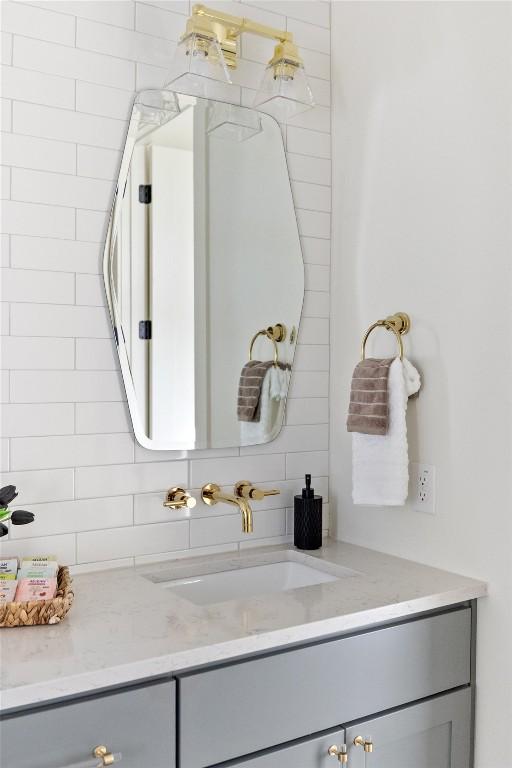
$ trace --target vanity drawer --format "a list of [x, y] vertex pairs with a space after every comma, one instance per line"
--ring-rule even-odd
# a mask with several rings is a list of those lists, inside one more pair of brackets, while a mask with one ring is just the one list
[[0, 721], [0, 761], [2, 768], [85, 768], [95, 764], [91, 751], [97, 746], [105, 744], [112, 753], [122, 753], [120, 768], [175, 768], [175, 683], [170, 681], [106, 695], [100, 695], [72, 703], [53, 706], [26, 714], [8, 716]]
[[183, 676], [179, 680], [179, 702], [180, 768], [202, 768], [330, 728], [468, 683], [470, 679], [470, 653], [471, 617], [469, 608], [461, 608], [447, 613], [407, 622], [301, 648]]

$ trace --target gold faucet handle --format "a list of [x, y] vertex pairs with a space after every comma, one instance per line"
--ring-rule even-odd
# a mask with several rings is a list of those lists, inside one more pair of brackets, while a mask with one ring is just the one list
[[260, 501], [266, 496], [279, 495], [281, 490], [277, 489], [273, 489], [267, 490], [258, 488], [252, 485], [251, 481], [240, 481], [235, 484], [234, 490], [237, 497], [251, 500]]
[[182, 488], [178, 487], [172, 487], [168, 492], [165, 500], [163, 504], [164, 507], [175, 509], [185, 508], [192, 509], [197, 503], [195, 498]]
[[365, 753], [369, 753], [373, 752], [373, 743], [370, 737], [356, 736], [353, 741], [354, 745], [363, 747]]
[[328, 755], [332, 757], [337, 757], [338, 761], [342, 764], [346, 764], [348, 761], [348, 757], [347, 748], [346, 744], [339, 745], [333, 745], [329, 747], [328, 751]]

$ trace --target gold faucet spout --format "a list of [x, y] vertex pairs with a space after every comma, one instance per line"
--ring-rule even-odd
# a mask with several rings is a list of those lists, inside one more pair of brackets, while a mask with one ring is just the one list
[[209, 505], [214, 505], [219, 502], [237, 506], [240, 510], [242, 517], [242, 533], [253, 533], [253, 520], [252, 509], [248, 500], [244, 498], [240, 498], [234, 495], [222, 492], [221, 488], [216, 484], [210, 483], [202, 487], [202, 498], [203, 502]]

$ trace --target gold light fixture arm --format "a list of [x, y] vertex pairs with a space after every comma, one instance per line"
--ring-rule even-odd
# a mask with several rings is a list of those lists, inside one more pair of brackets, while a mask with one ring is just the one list
[[293, 64], [298, 66], [302, 65], [302, 60], [294, 43], [292, 33], [255, 22], [249, 18], [235, 16], [218, 11], [201, 4], [195, 4], [192, 9], [192, 16], [187, 20], [186, 34], [215, 35], [221, 47], [227, 66], [235, 69], [237, 65], [237, 40], [244, 33], [249, 33], [278, 41], [274, 56], [284, 57]]

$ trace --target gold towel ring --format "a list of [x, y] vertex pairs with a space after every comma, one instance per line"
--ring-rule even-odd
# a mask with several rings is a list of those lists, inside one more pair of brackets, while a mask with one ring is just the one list
[[268, 330], [264, 329], [257, 332], [253, 337], [250, 343], [249, 352], [249, 361], [252, 361], [252, 357], [253, 347], [256, 340], [260, 335], [262, 335], [269, 339], [272, 343], [274, 347], [274, 366], [277, 366], [279, 360], [278, 355], [278, 349], [276, 341]]
[[369, 327], [364, 336], [361, 345], [361, 360], [365, 360], [365, 349], [367, 340], [372, 331], [376, 328], [383, 327], [393, 332], [397, 340], [399, 349], [399, 357], [401, 361], [403, 358], [403, 342], [401, 336], [409, 331], [410, 327], [410, 317], [405, 313], [397, 313], [382, 320], [378, 320]]

